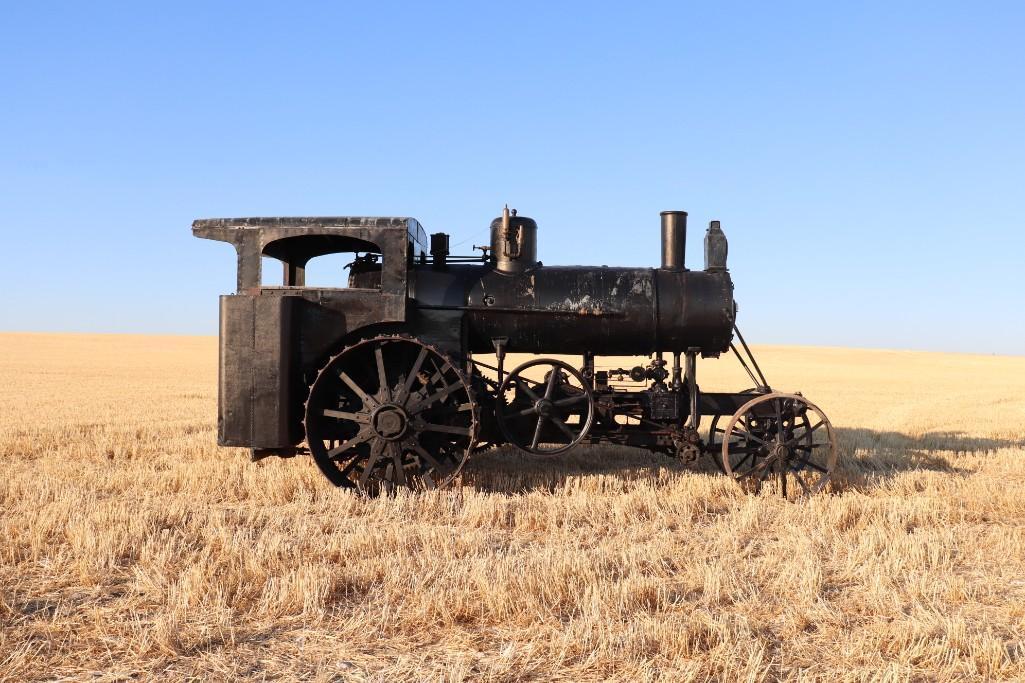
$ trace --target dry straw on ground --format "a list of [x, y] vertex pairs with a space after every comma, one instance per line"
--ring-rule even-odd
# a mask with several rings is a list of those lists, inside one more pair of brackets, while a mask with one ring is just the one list
[[[765, 348], [757, 350], [770, 378], [781, 389], [800, 389], [824, 408], [839, 429], [845, 466], [837, 492], [799, 504], [742, 495], [725, 479], [637, 451], [593, 449], [537, 466], [507, 451], [490, 452], [467, 469], [461, 488], [368, 501], [330, 488], [307, 459], [250, 464], [244, 452], [215, 447], [215, 339], [2, 334], [0, 348], [0, 679], [269, 678], [328, 680], [948, 680], [1025, 679], [1025, 358], [828, 349]], [[742, 389], [746, 383], [731, 359], [702, 363], [704, 388]]]

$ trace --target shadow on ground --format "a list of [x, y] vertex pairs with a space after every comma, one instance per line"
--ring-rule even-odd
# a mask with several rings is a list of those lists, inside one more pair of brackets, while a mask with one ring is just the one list
[[677, 460], [641, 449], [621, 446], [578, 446], [568, 453], [542, 458], [528, 455], [511, 446], [496, 448], [473, 456], [464, 468], [462, 475], [463, 483], [483, 491], [502, 493], [519, 493], [536, 490], [551, 492], [564, 486], [568, 480], [591, 476], [609, 475], [624, 483], [643, 479], [658, 480], [665, 472], [688, 472], [697, 469], [693, 464], [689, 466]]
[[[711, 455], [702, 456], [696, 463], [686, 463], [641, 449], [621, 446], [579, 446], [569, 453], [543, 458], [529, 456], [510, 446], [493, 449], [473, 456], [463, 470], [462, 483], [484, 491], [509, 494], [531, 491], [555, 491], [571, 480], [583, 477], [606, 475], [624, 484], [638, 480], [659, 480], [672, 473], [701, 473], [711, 476], [724, 476]], [[948, 432], [911, 436], [897, 432], [854, 428], [836, 428], [839, 456], [839, 464], [833, 478], [832, 490], [869, 489], [897, 473], [920, 470], [944, 472], [956, 475], [967, 475], [970, 471], [952, 464], [948, 458], [959, 453], [983, 454], [1006, 448], [1023, 448], [1025, 443], [1008, 439], [970, 437], [962, 433]]]

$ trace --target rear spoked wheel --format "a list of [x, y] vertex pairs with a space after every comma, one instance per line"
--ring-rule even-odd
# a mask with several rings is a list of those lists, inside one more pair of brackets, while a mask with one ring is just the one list
[[475, 444], [478, 426], [478, 409], [468, 377], [443, 352], [418, 340], [402, 336], [383, 336], [361, 341], [332, 358], [318, 374], [307, 401], [305, 419], [308, 446], [318, 467], [335, 486], [355, 488], [371, 496], [403, 486], [415, 489], [430, 489], [445, 486], [458, 474]]
[[745, 490], [757, 493], [763, 490], [771, 490], [788, 499], [797, 499], [820, 492], [826, 487], [836, 467], [837, 453], [833, 429], [827, 417], [819, 408], [798, 394], [770, 393], [753, 399], [742, 406], [730, 419], [720, 435], [723, 470]]

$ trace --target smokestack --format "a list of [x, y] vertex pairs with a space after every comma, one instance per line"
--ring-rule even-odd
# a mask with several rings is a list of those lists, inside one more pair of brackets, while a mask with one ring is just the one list
[[664, 211], [660, 213], [661, 223], [662, 269], [673, 270], [686, 270], [685, 265], [686, 233], [687, 211]]

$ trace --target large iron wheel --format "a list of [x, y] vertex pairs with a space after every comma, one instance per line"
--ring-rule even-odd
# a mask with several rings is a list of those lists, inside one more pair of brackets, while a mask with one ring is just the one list
[[306, 405], [305, 424], [308, 444], [315, 463], [333, 484], [373, 495], [400, 486], [431, 489], [448, 484], [458, 474], [474, 446], [478, 427], [478, 408], [468, 378], [442, 351], [406, 336], [379, 336], [352, 345], [330, 360], [315, 379]]
[[[499, 389], [496, 414], [499, 427], [506, 440], [529, 454], [541, 456], [553, 455], [564, 452], [581, 442], [590, 430], [594, 419], [595, 408], [592, 390], [579, 371], [562, 361], [541, 358], [523, 363], [508, 374]], [[543, 379], [539, 381], [526, 376], [528, 370], [534, 370], [529, 374], [543, 374]]]
[[798, 498], [818, 493], [825, 488], [837, 464], [837, 453], [833, 429], [827, 417], [819, 408], [798, 394], [771, 393], [754, 398], [743, 405], [730, 419], [722, 433], [722, 462], [724, 471], [745, 489], [760, 492], [764, 484], [773, 485], [783, 498]]

